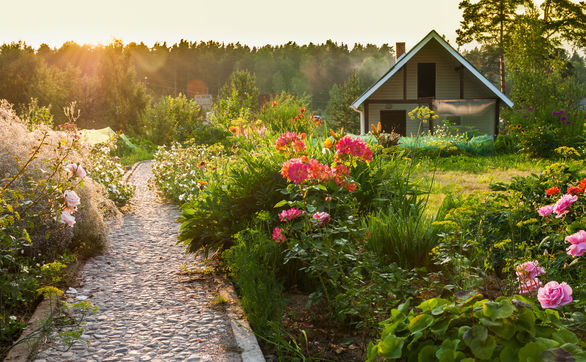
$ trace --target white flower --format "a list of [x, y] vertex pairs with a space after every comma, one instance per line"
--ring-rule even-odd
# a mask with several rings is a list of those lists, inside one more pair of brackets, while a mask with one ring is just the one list
[[75, 208], [80, 205], [80, 200], [79, 196], [75, 193], [75, 191], [68, 190], [64, 192], [64, 197], [66, 205], [67, 203], [68, 208]]

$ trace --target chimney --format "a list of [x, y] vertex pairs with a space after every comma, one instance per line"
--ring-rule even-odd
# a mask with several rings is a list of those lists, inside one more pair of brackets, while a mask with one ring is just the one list
[[405, 42], [397, 42], [396, 45], [396, 59], [399, 59], [405, 52]]

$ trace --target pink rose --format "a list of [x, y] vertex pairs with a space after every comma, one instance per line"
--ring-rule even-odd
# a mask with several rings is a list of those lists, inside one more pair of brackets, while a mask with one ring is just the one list
[[69, 212], [65, 211], [64, 210], [61, 214], [61, 223], [64, 223], [71, 227], [75, 224], [75, 217], [70, 214]]
[[313, 222], [317, 225], [321, 225], [329, 221], [330, 219], [330, 215], [326, 212], [315, 212], [313, 216]]
[[537, 291], [539, 287], [543, 286], [542, 285], [541, 280], [540, 282], [538, 278], [529, 279], [525, 279], [519, 278], [518, 280], [520, 284], [519, 289], [519, 293], [522, 294], [528, 294], [534, 291]]
[[75, 193], [75, 191], [68, 190], [64, 192], [64, 197], [66, 205], [70, 208], [75, 208], [80, 205], [80, 200], [79, 196]]
[[554, 208], [554, 205], [547, 205], [549, 206], [540, 207], [542, 208], [538, 209], [538, 214], [543, 217], [545, 217], [549, 215], [553, 212]]
[[73, 164], [68, 164], [65, 168], [70, 172], [72, 173], [78, 177], [83, 179], [84, 178], [88, 175], [81, 165]]
[[586, 231], [580, 230], [578, 232], [568, 236], [564, 240], [573, 244], [567, 248], [567, 253], [575, 257], [579, 257], [583, 255], [586, 251]]
[[290, 221], [303, 215], [303, 211], [299, 209], [295, 208], [290, 208], [292, 209], [282, 211], [278, 216], [281, 221]]
[[564, 215], [568, 213], [567, 207], [568, 209], [574, 202], [578, 200], [578, 196], [573, 196], [569, 194], [564, 194], [555, 204], [553, 210], [553, 212], [557, 215], [556, 218], [560, 218]]
[[516, 269], [516, 273], [519, 278], [527, 278], [532, 279], [537, 277], [538, 275], [545, 274], [545, 270], [541, 267], [539, 267], [538, 261], [529, 261], [531, 262], [526, 262], [517, 266]]
[[278, 242], [283, 242], [285, 239], [284, 234], [283, 236], [282, 231], [280, 228], [276, 227], [273, 231], [272, 237], [275, 242], [280, 243]]
[[572, 302], [572, 289], [567, 283], [563, 282], [560, 284], [555, 281], [551, 281], [541, 288], [539, 288], [537, 297], [543, 309], [544, 308], [553, 308], [567, 304]]

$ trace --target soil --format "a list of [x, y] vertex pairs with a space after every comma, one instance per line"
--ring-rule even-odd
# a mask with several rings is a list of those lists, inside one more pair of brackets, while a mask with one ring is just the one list
[[[361, 361], [365, 360], [367, 344], [374, 338], [361, 331], [354, 330], [332, 318], [325, 303], [314, 305], [307, 308], [309, 299], [308, 295], [297, 293], [286, 294], [287, 304], [285, 308], [282, 323], [287, 334], [295, 339], [297, 344], [302, 350], [303, 355], [309, 359], [333, 361]], [[277, 361], [277, 351], [275, 346], [259, 339], [259, 343], [267, 360]]]

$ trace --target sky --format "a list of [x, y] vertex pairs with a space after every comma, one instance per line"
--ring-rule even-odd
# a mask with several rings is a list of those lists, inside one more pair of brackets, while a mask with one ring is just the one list
[[120, 39], [125, 43], [142, 41], [150, 47], [156, 42], [165, 42], [169, 45], [184, 39], [190, 41], [202, 41], [238, 42], [252, 46], [284, 44], [292, 40], [299, 44], [322, 43], [329, 39], [351, 46], [355, 43], [389, 44], [404, 41], [409, 50], [433, 28], [455, 46], [456, 32], [462, 15], [458, 7], [459, 0], [335, 0], [240, 0], [236, 1], [216, 0], [185, 0], [140, 0], [0, 0], [0, 8], [4, 14], [0, 23], [0, 44], [21, 40], [36, 48], [43, 43], [56, 48], [68, 40], [81, 44], [106, 44], [115, 39]]

